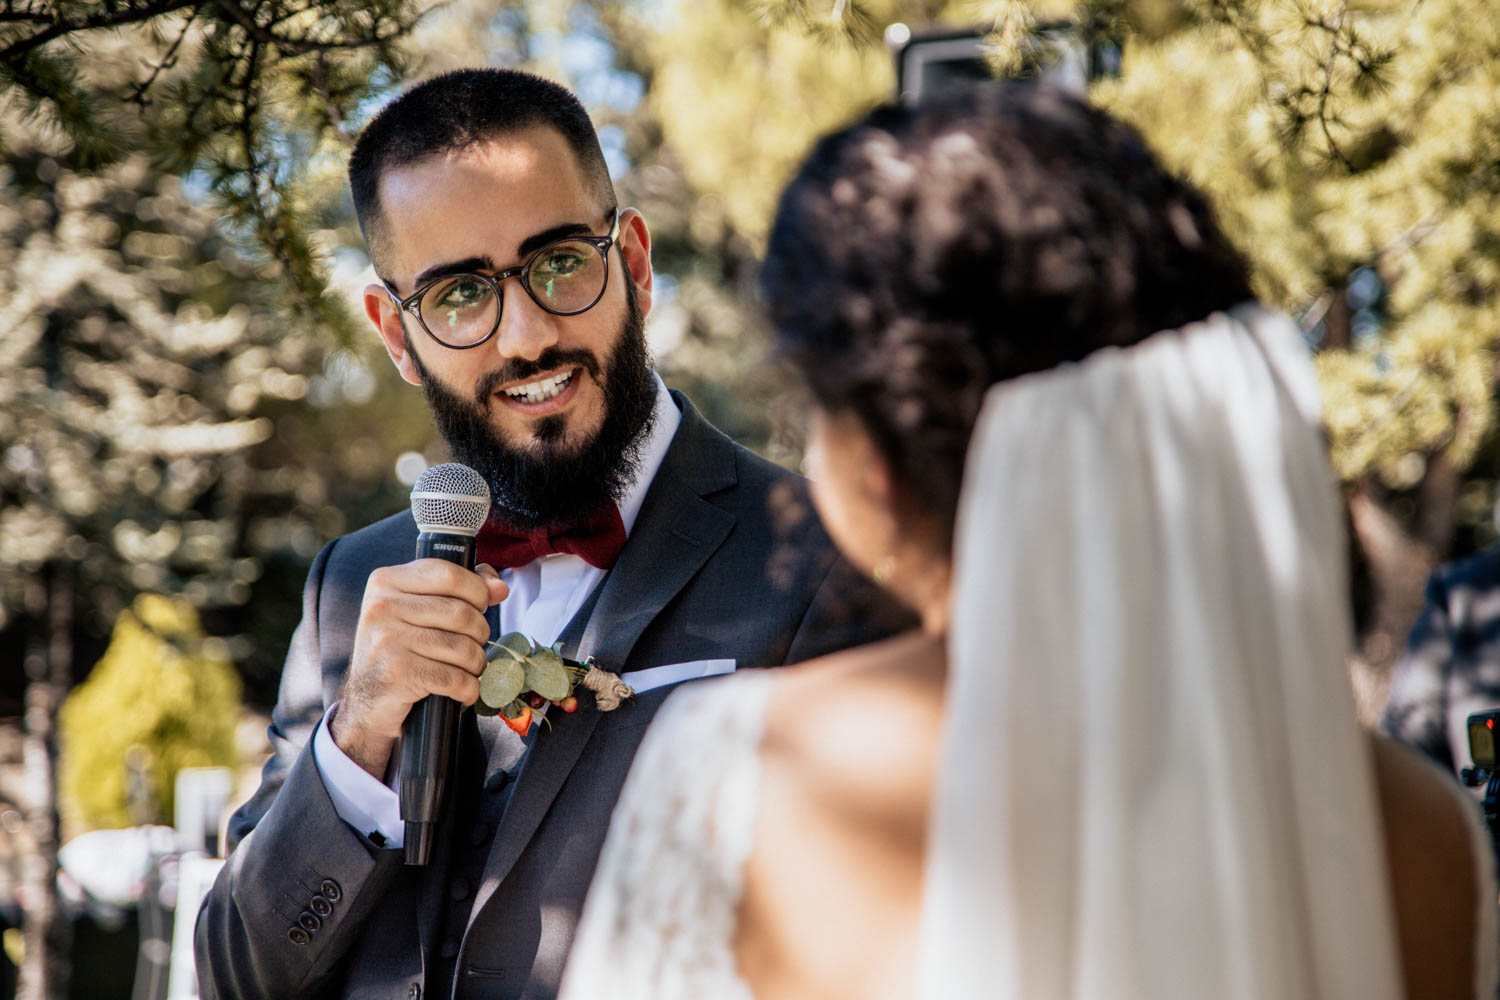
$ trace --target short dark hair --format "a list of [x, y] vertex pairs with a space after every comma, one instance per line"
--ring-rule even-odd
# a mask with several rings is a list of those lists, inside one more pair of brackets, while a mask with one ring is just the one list
[[1161, 168], [1135, 131], [1075, 98], [1036, 84], [982, 84], [914, 107], [887, 105], [818, 143], [782, 196], [760, 278], [779, 354], [792, 362], [823, 409], [857, 416], [896, 474], [904, 503], [950, 538], [967, 446], [986, 390], [990, 384], [1082, 358], [1101, 347], [1132, 344], [1157, 331], [1172, 329], [1252, 298], [1245, 266], [1219, 230], [1203, 197]]
[[349, 161], [349, 177], [355, 211], [364, 237], [373, 257], [381, 255], [379, 184], [387, 171], [433, 156], [466, 149], [501, 136], [542, 125], [560, 133], [573, 152], [586, 179], [601, 202], [601, 214], [614, 204], [613, 187], [593, 123], [578, 98], [563, 86], [530, 73], [510, 69], [484, 68], [456, 70], [433, 77], [404, 93], [381, 110], [361, 132]]

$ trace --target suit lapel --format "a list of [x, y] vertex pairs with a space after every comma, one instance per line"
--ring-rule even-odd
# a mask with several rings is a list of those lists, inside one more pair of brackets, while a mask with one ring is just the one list
[[[704, 421], [688, 401], [674, 391], [673, 396], [682, 411], [682, 422], [653, 480], [619, 561], [600, 585], [596, 600], [585, 604], [563, 633], [564, 651], [580, 660], [593, 655], [602, 667], [618, 672], [627, 669], [632, 650], [645, 629], [720, 547], [734, 526], [736, 517], [701, 498], [707, 494], [733, 486], [737, 477], [732, 443]], [[537, 732], [491, 847], [470, 923], [520, 857], [597, 726], [600, 716], [588, 691], [579, 688], [580, 709], [571, 715], [551, 711], [552, 728]]]

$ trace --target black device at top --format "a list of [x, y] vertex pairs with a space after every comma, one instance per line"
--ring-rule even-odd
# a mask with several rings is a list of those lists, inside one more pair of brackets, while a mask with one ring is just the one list
[[[998, 80], [985, 55], [985, 40], [990, 30], [980, 28], [913, 31], [898, 23], [887, 29], [886, 38], [895, 58], [898, 96], [903, 103], [914, 104], [951, 86]], [[1037, 52], [1037, 67], [1027, 77], [1080, 94], [1093, 79], [1119, 75], [1121, 52], [1118, 42], [1085, 39], [1076, 26], [1068, 22], [1037, 24], [1033, 36]]]

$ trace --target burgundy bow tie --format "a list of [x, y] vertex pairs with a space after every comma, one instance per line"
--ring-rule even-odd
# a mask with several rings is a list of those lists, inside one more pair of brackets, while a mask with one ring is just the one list
[[477, 534], [477, 562], [492, 564], [497, 570], [522, 566], [548, 554], [561, 553], [576, 555], [591, 565], [601, 569], [609, 569], [614, 565], [626, 540], [624, 524], [617, 507], [612, 504], [586, 521], [572, 526], [556, 528], [540, 528], [526, 533], [489, 519]]

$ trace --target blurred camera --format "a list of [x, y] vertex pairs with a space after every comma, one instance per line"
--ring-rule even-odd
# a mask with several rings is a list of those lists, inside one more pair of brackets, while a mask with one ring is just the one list
[[[903, 103], [914, 104], [949, 87], [997, 80], [985, 52], [987, 29], [931, 30], [915, 33], [904, 24], [896, 23], [887, 28], [885, 39], [895, 59], [898, 97]], [[1081, 95], [1090, 81], [1102, 76], [1118, 76], [1121, 54], [1118, 42], [1086, 40], [1072, 22], [1038, 24], [1029, 40], [1035, 56], [1030, 67], [1014, 79], [1033, 79]]]
[[1471, 714], [1467, 720], [1468, 739], [1471, 757], [1475, 768], [1493, 773], [1496, 769], [1496, 749], [1495, 728], [1500, 722], [1500, 710]]
[[1500, 860], [1500, 771], [1497, 767], [1496, 750], [1496, 727], [1500, 725], [1500, 709], [1468, 715], [1467, 722], [1468, 740], [1473, 766], [1462, 768], [1461, 779], [1470, 787], [1484, 786], [1485, 790], [1482, 801], [1484, 819], [1497, 855]]

